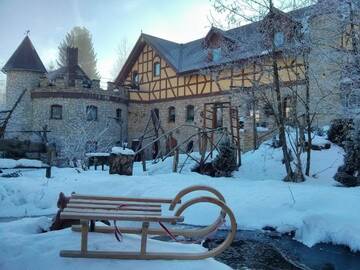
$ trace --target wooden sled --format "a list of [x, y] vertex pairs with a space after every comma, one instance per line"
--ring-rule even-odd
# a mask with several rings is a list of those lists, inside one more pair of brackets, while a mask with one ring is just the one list
[[[73, 231], [81, 232], [81, 250], [64, 250], [60, 251], [60, 256], [65, 257], [97, 258], [120, 259], [133, 259], [150, 260], [154, 259], [169, 260], [196, 260], [203, 259], [215, 256], [223, 252], [232, 242], [236, 234], [237, 226], [235, 218], [230, 208], [226, 205], [224, 197], [218, 191], [211, 187], [205, 186], [192, 186], [182, 190], [176, 195], [174, 199], [152, 198], [113, 197], [103, 196], [96, 196], [73, 194], [67, 206], [61, 214], [61, 219], [76, 219], [80, 220], [80, 225], [72, 225]], [[219, 226], [225, 219], [226, 216], [230, 222], [230, 229], [226, 238], [220, 245], [213, 249], [205, 252], [196, 253], [158, 252], [147, 252], [147, 239], [148, 235], [165, 235], [182, 236], [186, 238], [202, 238], [217, 230]], [[112, 251], [96, 251], [88, 250], [88, 235], [89, 231], [101, 233], [114, 233], [115, 229], [119, 229], [121, 233], [141, 235], [141, 244], [140, 251], [136, 252]], [[150, 223], [170, 223], [174, 224], [184, 221], [183, 212], [191, 206], [200, 203], [209, 203], [217, 206], [221, 209], [219, 215], [215, 222], [207, 227], [194, 229], [179, 229], [155, 228], [149, 227]], [[143, 223], [141, 228], [129, 227], [99, 226], [95, 226], [95, 220], [128, 221], [135, 221]], [[181, 204], [182, 197], [194, 191], [208, 191], [212, 196], [203, 196], [191, 199]], [[161, 205], [169, 204], [169, 210], [174, 211], [173, 216], [164, 216], [161, 212]]]

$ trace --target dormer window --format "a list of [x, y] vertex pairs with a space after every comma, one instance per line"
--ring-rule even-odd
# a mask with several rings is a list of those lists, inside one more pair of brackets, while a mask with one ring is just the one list
[[132, 85], [134, 88], [138, 88], [139, 86], [139, 80], [140, 82], [139, 77], [139, 73], [137, 71], [133, 71], [132, 74]]
[[285, 37], [284, 32], [276, 32], [274, 38], [274, 43], [277, 48], [282, 47], [284, 45], [285, 41]]
[[160, 62], [155, 62], [153, 68], [153, 74], [155, 77], [160, 76], [160, 70], [161, 72], [160, 66]]
[[220, 60], [221, 56], [221, 47], [217, 48], [212, 49], [213, 59], [214, 62], [218, 62]]

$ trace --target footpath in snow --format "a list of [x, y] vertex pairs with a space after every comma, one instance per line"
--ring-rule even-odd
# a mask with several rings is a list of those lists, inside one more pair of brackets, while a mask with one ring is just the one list
[[[18, 217], [47, 215], [57, 213], [56, 202], [60, 190], [66, 194], [75, 193], [146, 197], [165, 197], [172, 198], [181, 189], [194, 184], [209, 185], [219, 190], [225, 197], [236, 217], [240, 229], [261, 229], [266, 226], [274, 227], [280, 232], [295, 231], [295, 239], [309, 246], [322, 242], [347, 245], [354, 251], [360, 251], [360, 214], [357, 206], [360, 205], [360, 188], [342, 188], [332, 177], [343, 161], [343, 149], [333, 144], [329, 150], [312, 151], [312, 162], [311, 177], [303, 183], [286, 183], [282, 181], [285, 171], [281, 163], [282, 155], [280, 149], [274, 149], [264, 143], [258, 151], [246, 153], [242, 158], [243, 166], [230, 178], [212, 178], [191, 172], [193, 162], [187, 161], [181, 174], [171, 172], [172, 158], [156, 164], [147, 163], [148, 171], [142, 173], [141, 164], [135, 163], [134, 176], [109, 175], [107, 171], [78, 171], [71, 168], [60, 169], [54, 167], [52, 179], [46, 179], [43, 170], [30, 169], [22, 171], [22, 176], [15, 178], [0, 178], [0, 217]], [[2, 243], [0, 250], [0, 258], [7, 258], [2, 266], [12, 263], [12, 257], [17, 257], [20, 262], [29, 262], [35, 255], [34, 250], [46, 254], [61, 266], [65, 261], [57, 255], [59, 250], [79, 245], [79, 236], [69, 230], [40, 234], [30, 228], [38, 227], [44, 218], [34, 218], [0, 224], [0, 236]], [[194, 206], [185, 212], [185, 224], [206, 225], [213, 222], [219, 209], [203, 204]], [[137, 242], [135, 238], [127, 237], [129, 243], [119, 245], [112, 237], [100, 235], [93, 244], [94, 249], [108, 242], [115, 246], [132, 245]], [[205, 260], [203, 264], [214, 264], [212, 269], [222, 269], [226, 267], [212, 260]], [[121, 262], [122, 269], [130, 269], [131, 262]], [[198, 261], [193, 267], [186, 266], [187, 269], [202, 269]], [[322, 137], [316, 137], [315, 142], [326, 142]], [[145, 269], [146, 264], [140, 264], [135, 269]], [[168, 262], [164, 262], [163, 266], [172, 267]], [[111, 266], [119, 262], [105, 262]], [[185, 245], [190, 249], [201, 247]], [[185, 156], [180, 156], [181, 161], [185, 161]], [[177, 249], [173, 244], [165, 244]], [[158, 245], [155, 240], [153, 245]], [[185, 269], [184, 266], [177, 269]]]

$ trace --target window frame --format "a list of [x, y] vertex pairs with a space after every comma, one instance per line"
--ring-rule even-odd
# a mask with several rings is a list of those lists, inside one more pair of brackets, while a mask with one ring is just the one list
[[168, 109], [168, 122], [171, 123], [175, 123], [176, 119], [176, 108], [174, 106], [170, 106]]
[[[195, 107], [194, 105], [190, 105], [190, 104], [186, 106], [186, 117], [185, 121], [188, 122], [193, 122], [195, 119]], [[193, 117], [189, 117], [190, 115], [190, 111], [192, 111], [192, 115], [191, 116]]]
[[[86, 120], [89, 121], [97, 121], [98, 119], [98, 107], [94, 105], [90, 105], [86, 106]], [[90, 117], [91, 115], [90, 110], [93, 109], [94, 109], [95, 113], [95, 118]]]
[[131, 76], [131, 83], [133, 87], [134, 88], [138, 89], [140, 84], [140, 76], [138, 71], [137, 70], [133, 70], [135, 71], [132, 71]]
[[116, 121], [120, 122], [122, 119], [122, 109], [121, 108], [117, 108], [116, 111]]
[[[161, 66], [160, 61], [155, 61], [153, 64], [153, 76], [155, 77], [159, 77], [161, 73]], [[158, 70], [157, 68], [158, 66]]]
[[[61, 120], [63, 119], [62, 114], [63, 109], [62, 111], [63, 106], [58, 104], [54, 104], [50, 106], [50, 119], [57, 120]], [[60, 117], [55, 117], [54, 110], [55, 109], [57, 108], [58, 110], [60, 107]]]

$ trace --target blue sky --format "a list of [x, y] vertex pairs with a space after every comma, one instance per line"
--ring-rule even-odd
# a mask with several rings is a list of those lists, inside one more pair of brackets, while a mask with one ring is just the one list
[[57, 58], [57, 47], [66, 34], [74, 26], [86, 26], [93, 35], [94, 48], [97, 54], [99, 71], [105, 81], [110, 79], [113, 65], [116, 58], [116, 49], [123, 37], [128, 40], [130, 47], [134, 45], [141, 32], [157, 36], [178, 42], [187, 42], [204, 36], [211, 25], [209, 18], [210, 12], [214, 13], [209, 0], [154, 0], [150, 1], [140, 0], [106, 0], [101, 1], [87, 0], [0, 0], [0, 34], [1, 38], [0, 45], [0, 63], [2, 67], [24, 37], [25, 30], [30, 30], [30, 37], [42, 60], [46, 66]]

